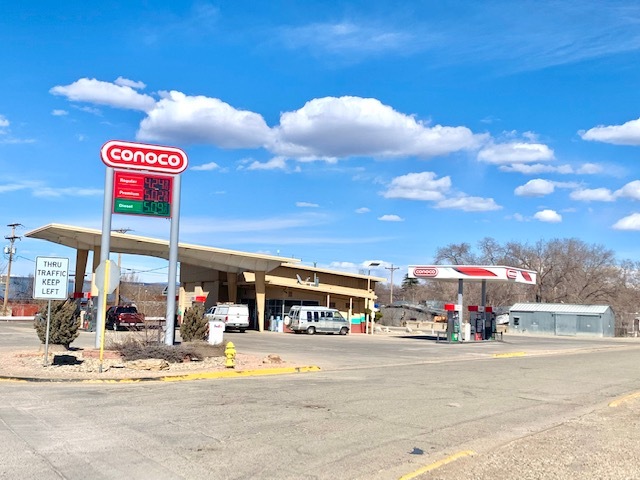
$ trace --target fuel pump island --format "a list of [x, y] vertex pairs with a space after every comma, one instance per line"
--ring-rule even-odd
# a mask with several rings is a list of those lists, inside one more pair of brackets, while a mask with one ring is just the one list
[[[486, 290], [487, 282], [494, 282], [517, 283], [532, 285], [536, 285], [536, 272], [507, 266], [451, 265], [420, 265], [408, 267], [408, 278], [442, 281], [458, 281], [458, 294], [457, 303], [444, 304], [447, 315], [447, 342], [495, 340], [496, 328], [495, 316], [491, 306], [486, 306]], [[465, 281], [481, 282], [481, 305], [468, 307], [470, 314], [470, 321], [465, 323], [463, 314], [464, 302], [463, 294]], [[471, 335], [472, 329], [474, 333], [473, 339]]]

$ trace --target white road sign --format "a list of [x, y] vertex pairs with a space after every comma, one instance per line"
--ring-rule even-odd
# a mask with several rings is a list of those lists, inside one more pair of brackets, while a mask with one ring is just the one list
[[[99, 291], [108, 294], [113, 293], [120, 282], [120, 269], [115, 262], [109, 260], [105, 260], [100, 263], [95, 272], [95, 284]], [[108, 276], [106, 274], [108, 268]]]
[[60, 300], [64, 300], [68, 298], [68, 279], [69, 259], [56, 257], [37, 257], [34, 279], [33, 299]]

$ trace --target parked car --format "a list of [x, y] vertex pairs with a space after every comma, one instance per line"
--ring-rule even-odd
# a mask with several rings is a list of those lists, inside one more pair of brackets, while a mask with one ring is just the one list
[[295, 333], [305, 332], [309, 334], [315, 334], [316, 332], [333, 333], [338, 333], [342, 335], [348, 334], [350, 329], [347, 321], [338, 310], [326, 307], [314, 306], [292, 306], [289, 313], [285, 318], [285, 324]]
[[106, 323], [105, 328], [113, 330], [117, 330], [118, 328], [139, 329], [144, 327], [144, 321], [145, 319], [144, 314], [140, 313], [134, 305], [121, 305], [117, 306], [113, 306], [108, 309], [106, 315]]
[[242, 304], [219, 304], [208, 309], [205, 314], [206, 321], [218, 320], [225, 323], [225, 330], [235, 329], [244, 332], [249, 328], [249, 314], [248, 305]]

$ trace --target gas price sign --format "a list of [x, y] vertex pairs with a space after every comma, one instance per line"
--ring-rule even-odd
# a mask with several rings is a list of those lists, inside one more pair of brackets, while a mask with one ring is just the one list
[[171, 176], [154, 175], [138, 172], [116, 170], [114, 178], [113, 213], [166, 217], [171, 217], [171, 207], [173, 179]]

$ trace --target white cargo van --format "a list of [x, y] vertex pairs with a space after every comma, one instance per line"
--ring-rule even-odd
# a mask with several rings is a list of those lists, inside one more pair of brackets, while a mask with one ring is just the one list
[[290, 329], [296, 333], [305, 332], [309, 334], [315, 334], [316, 332], [331, 333], [338, 333], [342, 335], [349, 333], [349, 325], [347, 321], [338, 310], [332, 308], [316, 306], [292, 306], [288, 315], [285, 319], [285, 323]]
[[236, 329], [244, 333], [249, 327], [249, 313], [248, 306], [244, 304], [219, 304], [208, 309], [205, 314], [207, 321], [217, 320], [225, 323], [225, 330]]

